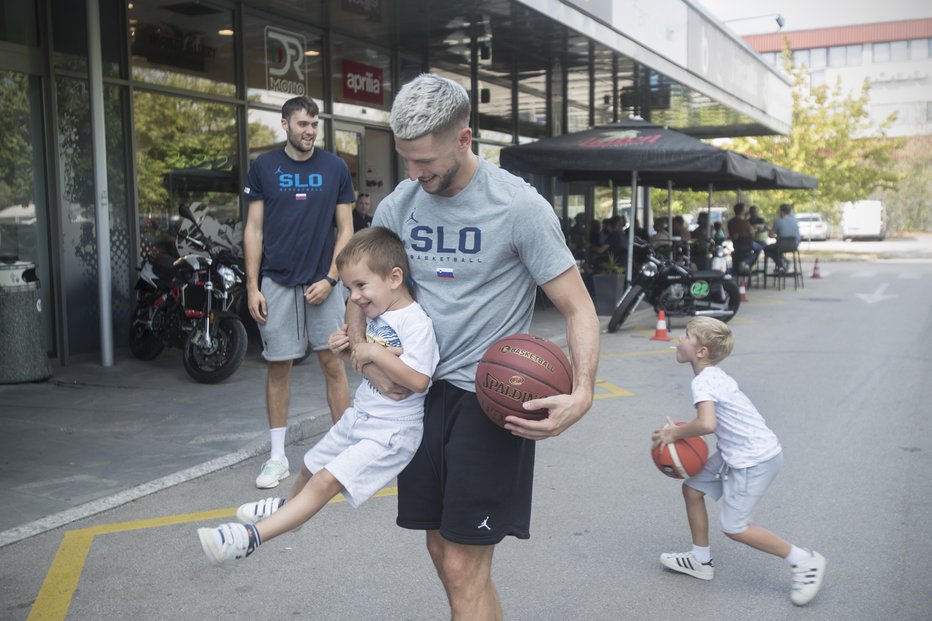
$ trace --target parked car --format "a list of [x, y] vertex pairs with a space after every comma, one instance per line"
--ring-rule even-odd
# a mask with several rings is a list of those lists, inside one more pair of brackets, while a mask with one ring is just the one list
[[829, 235], [829, 226], [818, 213], [798, 213], [796, 217], [801, 238], [808, 240], [819, 240], [824, 241], [828, 239]]

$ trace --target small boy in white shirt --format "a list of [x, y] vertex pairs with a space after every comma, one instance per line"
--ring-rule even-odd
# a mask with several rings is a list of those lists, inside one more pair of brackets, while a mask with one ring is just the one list
[[301, 474], [296, 480], [287, 499], [270, 498], [241, 505], [236, 514], [241, 523], [227, 523], [215, 528], [197, 529], [201, 545], [210, 562], [217, 564], [251, 555], [261, 543], [298, 527], [307, 521], [341, 491], [351, 506], [357, 507], [397, 476], [411, 460], [421, 441], [423, 433], [424, 400], [439, 359], [439, 350], [431, 320], [413, 298], [408, 288], [410, 272], [405, 246], [395, 233], [382, 227], [364, 228], [354, 235], [337, 257], [336, 263], [340, 276], [350, 293], [350, 302], [357, 304], [366, 316], [366, 341], [350, 349], [346, 326], [330, 335], [329, 348], [358, 371], [372, 363], [395, 383], [412, 392], [406, 398], [394, 400], [382, 395], [365, 379], [356, 390], [353, 404], [318, 443], [306, 453]]
[[784, 558], [791, 565], [792, 577], [791, 602], [800, 606], [809, 603], [819, 591], [825, 573], [826, 561], [821, 554], [792, 545], [771, 532], [751, 523], [751, 512], [780, 470], [783, 458], [781, 445], [760, 414], [735, 381], [716, 365], [731, 353], [734, 343], [733, 334], [725, 323], [711, 317], [697, 317], [689, 322], [676, 347], [676, 360], [681, 363], [690, 362], [695, 375], [690, 385], [698, 417], [685, 425], [675, 426], [669, 418], [667, 424], [652, 433], [653, 446], [662, 446], [681, 439], [715, 433], [718, 450], [709, 458], [702, 471], [685, 481], [682, 487], [693, 545], [690, 552], [661, 554], [660, 561], [665, 568], [705, 580], [711, 580], [715, 575], [709, 543], [708, 518], [704, 499], [707, 494], [716, 500], [722, 499], [720, 521], [722, 530], [729, 538], [759, 550]]

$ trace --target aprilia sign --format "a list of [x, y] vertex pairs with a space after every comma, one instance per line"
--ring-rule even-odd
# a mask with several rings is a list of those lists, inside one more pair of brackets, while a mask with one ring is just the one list
[[383, 79], [383, 69], [366, 65], [349, 60], [343, 58], [342, 62], [343, 74], [343, 98], [347, 100], [363, 102], [380, 106], [384, 104]]

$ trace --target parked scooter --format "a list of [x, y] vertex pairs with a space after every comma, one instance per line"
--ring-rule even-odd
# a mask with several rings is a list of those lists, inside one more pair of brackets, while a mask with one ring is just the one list
[[166, 346], [182, 348], [185, 371], [196, 381], [203, 383], [217, 383], [230, 377], [240, 366], [246, 353], [248, 336], [237, 312], [244, 294], [245, 271], [243, 257], [231, 248], [217, 243], [204, 233], [188, 206], [184, 205], [179, 208], [180, 215], [193, 224], [179, 230], [177, 244], [187, 244], [196, 250], [176, 259], [166, 255], [158, 255], [144, 262], [136, 286], [136, 304], [133, 310], [129, 335], [130, 349], [135, 357], [145, 360], [154, 359]]
[[[653, 307], [655, 313], [664, 310], [667, 317], [684, 316], [711, 316], [727, 322], [736, 314], [740, 305], [740, 288], [724, 270], [724, 258], [721, 257], [721, 270], [702, 271], [692, 270], [656, 252], [648, 243], [636, 238], [634, 248], [639, 267], [630, 286], [614, 310], [608, 325], [608, 333], [616, 332], [643, 301]], [[717, 266], [714, 258], [712, 266]]]

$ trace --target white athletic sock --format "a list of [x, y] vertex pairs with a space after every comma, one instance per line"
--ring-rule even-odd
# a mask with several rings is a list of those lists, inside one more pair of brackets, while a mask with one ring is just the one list
[[270, 429], [271, 451], [270, 459], [276, 460], [287, 466], [288, 464], [287, 458], [285, 455], [284, 447], [287, 428], [284, 427]]
[[791, 565], [795, 565], [810, 560], [813, 556], [811, 552], [791, 544], [791, 550], [789, 554], [786, 558], [787, 562]]
[[699, 563], [703, 564], [708, 563], [711, 559], [711, 551], [710, 546], [704, 547], [693, 545], [691, 550], [693, 555]]

